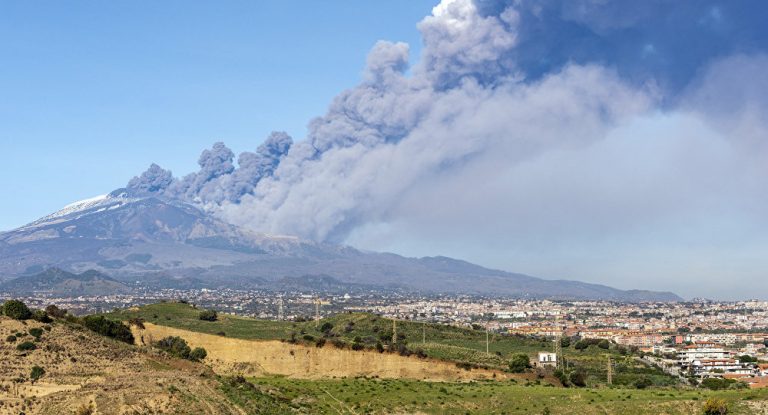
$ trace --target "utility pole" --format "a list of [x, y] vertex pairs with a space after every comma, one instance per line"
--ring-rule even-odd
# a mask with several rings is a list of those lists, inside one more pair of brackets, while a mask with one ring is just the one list
[[422, 326], [423, 332], [423, 339], [422, 343], [425, 344], [426, 342], [426, 322], [423, 322]]
[[613, 375], [612, 370], [612, 366], [611, 359], [610, 355], [608, 355], [607, 372], [607, 383], [608, 385], [612, 385], [612, 377]]
[[279, 298], [278, 307], [278, 320], [280, 321], [284, 320], [284, 307], [283, 298], [281, 297]]
[[315, 302], [315, 325], [316, 327], [319, 325], [320, 317], [320, 305], [321, 303], [319, 298], [317, 298]]

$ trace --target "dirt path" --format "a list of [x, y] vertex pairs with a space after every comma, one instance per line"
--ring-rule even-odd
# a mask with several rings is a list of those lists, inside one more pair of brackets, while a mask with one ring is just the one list
[[298, 378], [313, 379], [338, 377], [377, 376], [381, 378], [403, 378], [436, 381], [461, 381], [485, 379], [494, 379], [525, 378], [525, 375], [514, 375], [499, 371], [476, 369], [470, 371], [458, 368], [452, 363], [429, 359], [422, 359], [372, 351], [355, 351], [338, 349], [329, 345], [322, 348], [291, 344], [278, 341], [262, 341], [235, 339], [214, 335], [199, 333], [146, 323], [144, 330], [133, 328], [135, 337], [149, 342], [158, 340], [167, 336], [178, 336], [184, 338], [191, 347], [204, 347], [208, 353], [207, 363], [211, 364], [215, 370], [223, 373], [240, 372], [253, 375], [275, 374]]

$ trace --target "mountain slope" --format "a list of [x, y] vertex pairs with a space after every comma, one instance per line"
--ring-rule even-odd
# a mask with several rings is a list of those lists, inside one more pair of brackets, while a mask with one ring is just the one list
[[117, 294], [124, 294], [133, 291], [130, 287], [121, 282], [117, 281], [98, 271], [90, 270], [80, 274], [69, 273], [58, 268], [50, 268], [36, 275], [19, 277], [0, 284], [0, 291], [19, 293], [45, 292], [59, 296], [71, 296]]
[[107, 274], [118, 280], [144, 280], [158, 286], [262, 288], [262, 289], [336, 287], [370, 287], [438, 293], [455, 293], [501, 295], [525, 298], [578, 298], [635, 301], [655, 300], [676, 301], [681, 299], [674, 294], [645, 291], [623, 291], [605, 286], [564, 280], [554, 281], [490, 269], [466, 262], [444, 257], [408, 258], [393, 254], [364, 252], [348, 247], [302, 240], [294, 237], [259, 234], [236, 228], [191, 205], [154, 196], [138, 195], [122, 188], [105, 196], [75, 203], [60, 211], [13, 231], [0, 234], [0, 276], [23, 276], [14, 280], [16, 285], [51, 266], [77, 272], [93, 269]]

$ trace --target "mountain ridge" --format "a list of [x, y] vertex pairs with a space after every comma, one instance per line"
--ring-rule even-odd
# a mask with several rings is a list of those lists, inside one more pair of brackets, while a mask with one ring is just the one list
[[119, 189], [105, 196], [74, 203], [59, 211], [14, 230], [0, 234], [0, 275], [28, 277], [53, 266], [77, 274], [91, 269], [107, 274], [118, 281], [149, 279], [162, 286], [164, 280], [184, 281], [196, 286], [272, 289], [281, 285], [280, 281], [299, 288], [304, 284], [309, 289], [318, 285], [306, 279], [315, 276], [330, 277], [333, 281], [318, 281], [319, 286], [377, 287], [431, 293], [493, 295], [524, 298], [591, 299], [626, 301], [680, 301], [680, 297], [672, 293], [641, 290], [620, 290], [607, 286], [568, 280], [547, 280], [527, 275], [491, 269], [465, 261], [442, 256], [410, 258], [390, 253], [363, 252], [352, 247], [304, 240], [296, 237], [261, 234], [237, 228], [190, 204], [153, 195], [138, 194], [126, 189]]

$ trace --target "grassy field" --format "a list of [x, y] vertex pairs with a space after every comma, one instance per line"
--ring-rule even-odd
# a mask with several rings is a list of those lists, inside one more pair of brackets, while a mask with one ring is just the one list
[[[584, 350], [576, 350], [573, 345], [563, 350], [570, 367], [578, 367], [587, 374], [587, 388], [563, 388], [550, 385], [543, 381], [491, 381], [442, 383], [401, 379], [341, 378], [310, 380], [270, 376], [247, 379], [227, 376], [220, 377], [221, 390], [228, 398], [249, 413], [264, 413], [367, 414], [409, 413], [442, 414], [698, 414], [707, 398], [723, 398], [729, 405], [729, 414], [768, 413], [768, 390], [739, 390], [711, 391], [681, 386], [676, 379], [638, 361], [636, 357], [612, 345], [607, 349], [591, 346]], [[140, 317], [148, 322], [193, 331], [249, 340], [285, 340], [311, 344], [321, 339], [347, 347], [355, 344], [373, 348], [378, 342], [387, 345], [392, 339], [392, 320], [369, 314], [356, 313], [335, 315], [316, 322], [283, 322], [259, 320], [221, 314], [216, 322], [199, 320], [200, 309], [181, 303], [160, 303], [135, 309], [118, 311], [106, 315], [110, 318], [124, 321]], [[485, 353], [485, 332], [466, 328], [398, 320], [397, 331], [400, 343], [406, 343], [411, 350], [421, 349], [428, 356], [456, 362], [466, 362], [489, 367], [505, 368], [513, 353], [524, 353], [533, 357], [537, 351], [552, 350], [552, 341], [518, 336], [494, 335], [490, 337], [490, 354]], [[613, 363], [614, 385], [609, 387], [605, 382], [609, 355]], [[653, 385], [645, 389], [634, 388], [636, 380], [641, 378], [651, 379]]]
[[[126, 321], [133, 318], [141, 318], [151, 323], [209, 334], [223, 334], [228, 337], [251, 340], [292, 340], [309, 344], [321, 339], [347, 345], [357, 344], [367, 348], [374, 348], [378, 342], [386, 347], [391, 342], [393, 331], [393, 320], [366, 313], [342, 313], [318, 321], [297, 322], [261, 320], [225, 314], [220, 314], [217, 322], [199, 320], [200, 310], [188, 304], [168, 302], [149, 305], [139, 308], [116, 311], [106, 315], [110, 318]], [[486, 333], [480, 330], [437, 324], [431, 324], [398, 319], [396, 328], [399, 339], [412, 351], [421, 351], [429, 357], [488, 368], [505, 369], [508, 361], [514, 353], [526, 353], [534, 359], [538, 351], [550, 351], [554, 348], [551, 340], [509, 335], [490, 334], [489, 354], [486, 354]], [[622, 355], [615, 347], [606, 350], [593, 346], [581, 351], [577, 350], [572, 345], [562, 351], [571, 366], [582, 368], [587, 374], [587, 384], [596, 386], [606, 382], [608, 355], [614, 363], [614, 384], [631, 385], [640, 378], [648, 378], [657, 386], [669, 386], [677, 383], [676, 379], [637, 361], [634, 357]], [[324, 326], [333, 328], [324, 332], [320, 331]]]
[[[716, 392], [666, 389], [638, 390], [617, 388], [575, 389], [548, 387], [530, 383], [526, 385], [509, 382], [434, 383], [404, 380], [356, 379], [302, 380], [273, 377], [247, 379], [258, 388], [294, 410], [320, 414], [379, 414], [402, 413], [449, 414], [618, 414], [626, 415], [643, 414], [697, 414], [706, 400], [712, 396], [727, 400], [730, 414], [760, 414], [754, 405], [762, 405], [768, 396], [768, 391], [732, 391]], [[249, 393], [246, 387], [237, 393], [228, 388], [233, 396], [247, 405], [250, 399], [259, 402], [264, 402], [264, 393]]]

